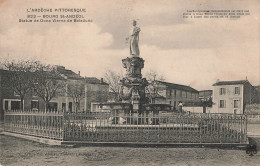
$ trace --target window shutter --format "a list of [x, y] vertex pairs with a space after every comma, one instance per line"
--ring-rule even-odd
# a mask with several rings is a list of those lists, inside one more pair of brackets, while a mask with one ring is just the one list
[[39, 100], [37, 103], [37, 108], [39, 111]]

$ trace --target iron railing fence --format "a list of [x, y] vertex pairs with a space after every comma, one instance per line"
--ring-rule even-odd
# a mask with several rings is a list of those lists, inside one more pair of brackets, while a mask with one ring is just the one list
[[4, 118], [4, 131], [17, 133], [21, 134], [34, 136], [51, 139], [62, 140], [63, 140], [64, 130], [63, 131], [64, 121], [64, 114], [61, 112], [57, 112], [35, 111], [31, 110], [25, 111], [17, 110], [14, 110], [10, 111], [5, 111]]
[[131, 114], [95, 113], [73, 113], [51, 112], [36, 112], [10, 111], [5, 113], [5, 131], [36, 136], [41, 137], [66, 141], [106, 142], [133, 142], [156, 143], [245, 143], [247, 140], [247, 117], [244, 115], [222, 114], [185, 114], [169, 113], [153, 115], [155, 114], [144, 114], [138, 115], [137, 113]]
[[176, 114], [172, 113], [171, 115], [139, 115], [135, 114], [131, 115], [105, 114], [100, 114], [96, 116], [95, 114], [83, 115], [71, 114], [65, 116], [64, 140], [71, 141], [80, 141], [103, 142], [149, 142], [172, 143], [242, 143], [246, 142], [246, 116], [242, 115], [212, 114], [192, 114], [188, 115], [184, 114]]

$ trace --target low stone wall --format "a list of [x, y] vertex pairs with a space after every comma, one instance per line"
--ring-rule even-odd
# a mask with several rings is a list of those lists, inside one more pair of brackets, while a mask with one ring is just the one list
[[[182, 107], [183, 111], [187, 111], [188, 113], [188, 111], [192, 113], [203, 113], [203, 107], [183, 107], [183, 109]], [[212, 107], [206, 107], [206, 113], [210, 113], [212, 109]]]

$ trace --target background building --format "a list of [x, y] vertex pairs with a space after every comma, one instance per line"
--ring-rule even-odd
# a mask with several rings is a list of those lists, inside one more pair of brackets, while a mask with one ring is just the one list
[[260, 102], [260, 85], [256, 86], [254, 86], [255, 91], [254, 94], [254, 99], [255, 103], [259, 104]]
[[226, 113], [243, 114], [245, 109], [246, 105], [254, 102], [254, 88], [250, 83], [248, 80], [241, 80], [237, 81], [219, 81], [214, 84], [213, 85], [214, 89], [213, 90], [213, 108], [212, 113]]
[[[64, 82], [64, 88], [58, 90], [55, 95], [51, 100], [49, 104], [49, 109], [56, 111], [60, 111], [62, 110], [68, 112], [75, 112], [77, 108], [78, 108], [78, 111], [90, 111], [91, 107], [91, 102], [103, 102], [107, 101], [108, 97], [108, 93], [109, 85], [103, 81], [103, 79], [100, 80], [94, 77], [81, 77], [79, 72], [78, 74], [70, 70], [66, 69], [62, 66], [56, 66], [58, 72], [63, 79], [58, 80]], [[0, 70], [0, 105], [1, 117], [3, 117], [4, 110], [17, 110], [21, 109], [21, 103], [20, 96], [11, 89], [9, 84], [7, 80], [9, 75], [11, 71], [5, 70]], [[45, 110], [45, 103], [42, 98], [41, 98], [34, 93], [35, 89], [32, 88], [30, 92], [25, 96], [23, 103], [24, 110]], [[78, 107], [76, 107], [76, 103], [74, 98], [69, 92], [70, 87], [75, 87], [75, 85], [82, 85], [82, 94], [78, 103]]]
[[199, 91], [199, 99], [202, 101], [208, 101], [212, 98], [213, 90], [201, 90], [203, 91]]
[[94, 77], [86, 77], [84, 78], [85, 84], [85, 88], [86, 92], [85, 103], [86, 103], [85, 108], [89, 113], [91, 109], [91, 103], [99, 103], [106, 102], [108, 101], [109, 93], [109, 84], [105, 83], [102, 77], [100, 80]]
[[192, 105], [196, 103], [200, 102], [199, 97], [199, 91], [189, 86], [177, 84], [161, 81], [157, 81], [158, 83], [158, 94], [155, 98], [155, 104], [169, 104], [174, 108], [172, 109], [176, 110], [180, 102], [182, 102], [184, 106], [187, 105]]

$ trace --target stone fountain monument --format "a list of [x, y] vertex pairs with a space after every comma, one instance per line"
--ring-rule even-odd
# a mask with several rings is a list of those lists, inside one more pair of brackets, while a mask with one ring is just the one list
[[144, 66], [144, 60], [138, 55], [140, 54], [138, 42], [139, 42], [139, 36], [140, 28], [136, 26], [136, 22], [134, 19], [133, 24], [133, 29], [131, 35], [126, 39], [129, 41], [130, 45], [130, 56], [125, 59], [122, 60], [123, 67], [126, 69], [126, 75], [121, 81], [121, 85], [120, 92], [119, 96], [121, 101], [127, 103], [131, 103], [132, 107], [132, 111], [135, 113], [142, 113], [144, 110], [143, 106], [147, 101], [147, 99], [145, 95], [145, 88], [148, 84], [147, 80], [144, 78], [142, 78], [142, 74], [141, 71]]
[[[170, 110], [170, 107], [166, 104], [148, 104], [148, 100], [145, 94], [145, 88], [148, 84], [146, 78], [142, 78], [142, 72], [141, 72], [144, 67], [144, 60], [140, 57], [139, 44], [138, 46], [140, 28], [136, 26], [136, 22], [134, 19], [133, 24], [133, 29], [130, 36], [126, 38], [130, 45], [130, 56], [122, 60], [123, 67], [126, 69], [126, 74], [124, 78], [120, 82], [119, 102], [103, 103], [101, 104], [102, 110], [107, 110], [112, 113], [113, 119], [111, 124], [116, 124], [120, 123], [125, 124], [149, 124], [149, 117], [153, 117], [155, 115], [159, 113], [160, 110]], [[156, 118], [153, 118], [152, 124], [158, 124]]]

